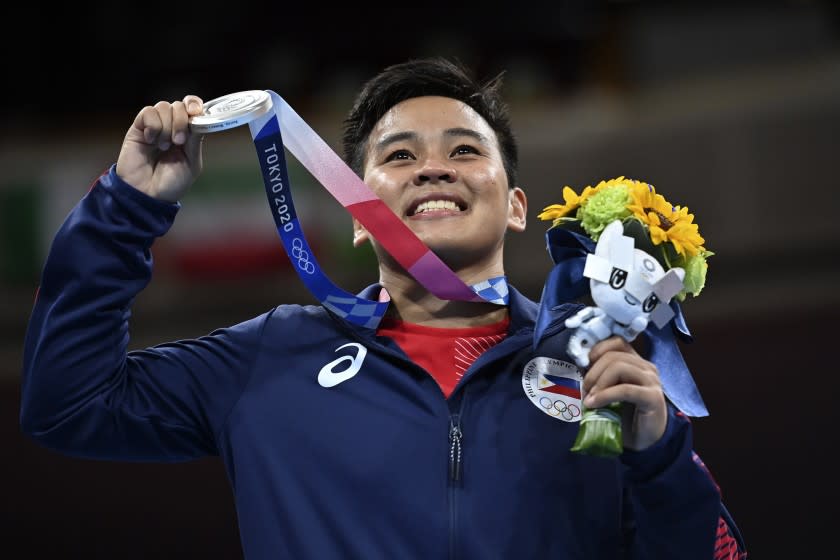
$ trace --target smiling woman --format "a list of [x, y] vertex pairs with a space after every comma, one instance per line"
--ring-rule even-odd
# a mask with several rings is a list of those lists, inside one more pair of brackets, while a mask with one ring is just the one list
[[[370, 149], [364, 163], [364, 181], [409, 227], [414, 233], [469, 284], [503, 275], [503, 239], [507, 230], [524, 231], [527, 206], [524, 192], [516, 186], [508, 186], [504, 163], [495, 132], [477, 112], [459, 100], [438, 96], [422, 96], [400, 102], [385, 113], [370, 133]], [[362, 225], [356, 221], [354, 242], [357, 246], [370, 239], [380, 260], [380, 280], [393, 299], [403, 298], [401, 277], [403, 273], [377, 241], [367, 234]]]
[[[410, 232], [426, 258], [442, 261], [463, 286], [476, 284], [469, 298], [443, 299], [385, 250], [390, 235], [355, 222], [355, 245], [371, 241], [378, 257], [379, 278], [356, 296], [386, 308], [382, 323], [362, 324], [338, 312], [328, 297], [318, 305], [278, 304], [248, 320], [196, 337], [129, 351], [131, 307], [152, 276], [151, 246], [172, 227], [182, 198], [204, 168], [201, 135], [190, 130], [189, 118], [201, 113], [201, 99], [192, 95], [144, 106], [126, 131], [116, 163], [103, 173], [58, 229], [42, 272], [43, 283], [30, 318], [24, 352], [20, 420], [23, 431], [45, 446], [70, 455], [108, 460], [177, 462], [218, 455], [233, 486], [243, 551], [247, 558], [523, 557], [614, 558], [619, 556], [711, 559], [722, 537], [735, 544], [728, 560], [742, 554], [737, 531], [722, 503], [718, 487], [692, 449], [691, 422], [667, 401], [655, 373], [667, 364], [612, 337], [592, 349], [590, 375], [596, 375], [602, 396], [613, 392], [645, 418], [622, 429], [624, 451], [611, 461], [570, 453], [580, 417], [566, 399], [579, 397], [580, 373], [564, 346], [570, 335], [562, 321], [581, 307], [576, 301], [559, 301], [543, 341], [533, 339], [539, 307], [507, 281], [503, 255], [507, 233], [525, 230], [526, 196], [517, 183], [517, 150], [497, 81], [477, 82], [464, 67], [441, 58], [411, 60], [384, 69], [364, 85], [345, 124], [346, 179], [362, 177], [369, 188], [356, 204], [386, 212], [397, 230]], [[286, 194], [266, 170], [281, 164], [283, 118], [271, 113], [249, 123], [269, 199]], [[315, 271], [301, 237], [294, 237], [287, 248], [300, 273]], [[369, 313], [369, 304], [353, 300], [349, 315]], [[477, 298], [487, 287], [503, 297]], [[276, 216], [288, 200], [271, 207]]]

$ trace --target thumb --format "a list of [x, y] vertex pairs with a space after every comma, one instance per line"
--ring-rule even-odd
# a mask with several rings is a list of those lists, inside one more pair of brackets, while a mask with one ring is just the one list
[[[183, 148], [187, 158], [195, 172], [200, 171], [202, 163], [202, 150], [204, 134], [194, 132], [190, 130]], [[183, 100], [189, 118], [199, 115], [203, 113], [203, 101], [201, 97], [194, 95], [186, 95]]]

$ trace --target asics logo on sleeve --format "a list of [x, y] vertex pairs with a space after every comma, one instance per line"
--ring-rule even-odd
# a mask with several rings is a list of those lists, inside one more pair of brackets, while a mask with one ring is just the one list
[[[321, 369], [318, 375], [318, 382], [322, 387], [329, 388], [337, 385], [355, 376], [360, 370], [368, 349], [362, 345], [357, 343], [347, 343], [337, 348], [335, 352], [348, 347], [354, 347], [358, 350], [355, 356], [349, 355], [345, 355], [324, 365]], [[346, 368], [338, 371], [334, 369], [345, 361], [349, 362]]]

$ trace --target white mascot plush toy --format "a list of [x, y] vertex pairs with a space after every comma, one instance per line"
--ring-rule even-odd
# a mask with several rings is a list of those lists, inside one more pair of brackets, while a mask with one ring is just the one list
[[615, 220], [605, 228], [598, 239], [594, 254], [587, 255], [583, 275], [590, 279], [590, 290], [595, 306], [587, 306], [565, 321], [566, 326], [575, 330], [568, 343], [567, 351], [580, 368], [589, 367], [589, 351], [596, 343], [613, 335], [619, 335], [629, 342], [645, 329], [651, 319], [659, 329], [671, 319], [673, 312], [668, 304], [673, 296], [682, 291], [685, 272], [682, 268], [674, 267], [666, 272], [658, 261], [646, 252], [636, 248], [633, 238], [624, 235], [621, 221]]

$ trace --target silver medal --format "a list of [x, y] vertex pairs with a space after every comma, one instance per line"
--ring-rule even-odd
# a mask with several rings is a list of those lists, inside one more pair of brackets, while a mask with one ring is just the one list
[[246, 124], [267, 113], [272, 109], [272, 102], [268, 92], [261, 90], [249, 90], [221, 96], [204, 103], [202, 114], [191, 117], [190, 126], [192, 131], [203, 134], [225, 130]]

